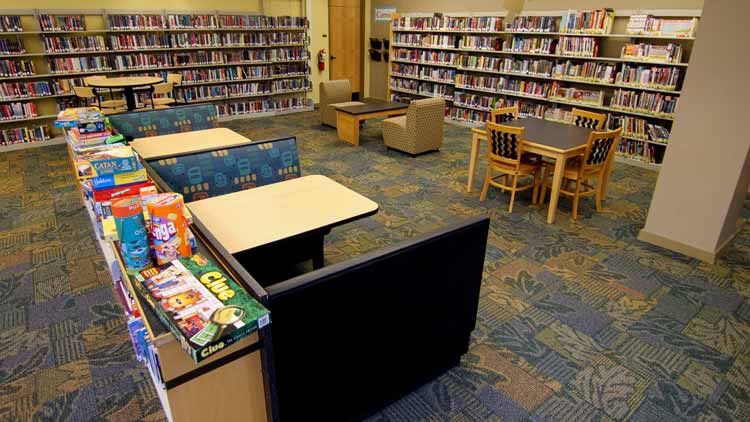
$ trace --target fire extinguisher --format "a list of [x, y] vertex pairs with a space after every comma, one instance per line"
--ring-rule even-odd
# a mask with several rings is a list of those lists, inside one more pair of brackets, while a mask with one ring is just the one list
[[327, 54], [325, 49], [323, 49], [318, 52], [317, 57], [318, 67], [319, 71], [321, 71], [325, 70], [325, 63]]

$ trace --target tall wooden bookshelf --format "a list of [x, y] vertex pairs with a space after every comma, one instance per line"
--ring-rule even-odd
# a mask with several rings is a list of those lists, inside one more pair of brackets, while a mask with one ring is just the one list
[[[568, 11], [522, 12], [512, 21], [503, 13], [470, 13], [443, 15], [409, 14], [395, 17], [391, 24], [388, 98], [397, 101], [409, 101], [415, 98], [434, 96], [447, 99], [446, 119], [477, 125], [485, 123], [491, 109], [501, 100], [507, 105], [519, 104], [522, 116], [567, 121], [573, 107], [608, 113], [608, 127], [625, 126], [624, 136], [617, 152], [616, 160], [651, 169], [659, 169], [669, 139], [649, 136], [648, 125], [669, 131], [689, 60], [694, 33], [669, 34], [650, 32], [632, 34], [627, 26], [631, 16], [651, 15], [656, 18], [694, 19], [697, 24], [700, 10], [634, 10], [629, 11], [612, 11], [611, 22], [605, 30], [578, 31], [560, 26]], [[656, 60], [625, 55], [623, 47], [636, 44], [671, 45], [670, 51], [680, 51], [668, 60]], [[627, 76], [642, 75], [644, 70], [667, 79], [669, 83], [634, 83]], [[636, 107], [623, 107], [625, 100], [641, 99]], [[537, 25], [515, 26], [515, 19], [532, 21]], [[505, 18], [500, 28], [493, 20]], [[426, 23], [419, 18], [433, 18], [432, 23]], [[650, 105], [650, 109], [641, 108], [643, 104]]]
[[[63, 140], [50, 124], [60, 108], [78, 103], [71, 86], [83, 84], [83, 78], [90, 75], [128, 76], [145, 75], [166, 77], [167, 73], [183, 73], [183, 84], [177, 90], [179, 97], [189, 103], [214, 103], [222, 120], [238, 116], [266, 116], [312, 109], [308, 93], [311, 89], [308, 23], [306, 18], [265, 16], [249, 13], [212, 10], [206, 11], [136, 10], [34, 10], [1, 10], [0, 22], [19, 22], [16, 27], [0, 24], [0, 131], [8, 135], [27, 135], [24, 130], [36, 131], [37, 137], [6, 146], [0, 136], [0, 152], [33, 145], [42, 139], [47, 144]], [[3, 118], [3, 106], [7, 112], [11, 105], [24, 112], [12, 119]], [[9, 73], [10, 66], [22, 71]]]

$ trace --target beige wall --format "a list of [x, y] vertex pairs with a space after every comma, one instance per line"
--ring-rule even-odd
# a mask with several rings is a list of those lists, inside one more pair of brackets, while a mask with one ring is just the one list
[[750, 13], [750, 1], [712, 0], [706, 2], [673, 127], [670, 142], [655, 190], [645, 227], [641, 233], [641, 239], [697, 257], [710, 256], [732, 239], [750, 179], [748, 161], [750, 139], [744, 130], [750, 118], [746, 101], [750, 96], [750, 86], [747, 82], [747, 70], [750, 66], [750, 57], [746, 53], [747, 35], [746, 18]]
[[[211, 1], [199, 0], [161, 0], [157, 2], [150, 0], [131, 0], [124, 2], [117, 0], [101, 0], [94, 2], [83, 0], [30, 0], [25, 2], [18, 1], [4, 2], [0, 9], [0, 14], [3, 9], [85, 9], [89, 10], [104, 9], [137, 10], [222, 10], [236, 12], [261, 12], [268, 15], [282, 15], [301, 16], [305, 14], [305, 5], [309, 6], [310, 32], [311, 41], [310, 50], [313, 57], [321, 49], [328, 49], [328, 39], [322, 36], [328, 32], [328, 0], [215, 0]], [[311, 60], [313, 91], [309, 94], [315, 103], [319, 102], [318, 83], [322, 80], [328, 80], [328, 72], [318, 72], [316, 61]]]
[[364, 44], [365, 60], [364, 74], [365, 80], [365, 96], [384, 99], [386, 94], [387, 74], [387, 65], [382, 62], [372, 62], [366, 54], [369, 47], [369, 36], [381, 38], [388, 37], [388, 25], [384, 23], [374, 22], [372, 14], [375, 7], [396, 6], [398, 13], [417, 12], [498, 12], [506, 9], [511, 16], [518, 10], [562, 10], [572, 8], [584, 8], [611, 7], [617, 9], [701, 9], [704, 0], [468, 0], [464, 1], [448, 0], [364, 0], [366, 13]]

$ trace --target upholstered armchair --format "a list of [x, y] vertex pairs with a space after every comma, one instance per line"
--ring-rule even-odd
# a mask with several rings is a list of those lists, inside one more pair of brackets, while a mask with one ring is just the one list
[[321, 116], [321, 123], [332, 127], [336, 127], [336, 110], [334, 106], [360, 105], [364, 103], [351, 100], [352, 96], [351, 84], [349, 80], [333, 80], [320, 82], [320, 100], [319, 104]]
[[387, 147], [395, 149], [414, 155], [429, 151], [440, 150], [443, 140], [443, 124], [445, 104], [445, 100], [441, 98], [427, 98], [429, 99], [415, 100], [411, 101], [406, 115], [387, 119], [382, 122], [382, 127], [384, 142]]

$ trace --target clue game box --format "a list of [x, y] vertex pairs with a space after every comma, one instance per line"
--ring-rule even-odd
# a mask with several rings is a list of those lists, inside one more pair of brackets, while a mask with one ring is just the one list
[[183, 349], [187, 351], [195, 362], [199, 362], [267, 325], [270, 321], [270, 312], [250, 295], [235, 281], [217, 266], [201, 255], [197, 254], [186, 258], [180, 258], [160, 267], [149, 268], [136, 274], [134, 284], [141, 292], [155, 312], [180, 342]]

